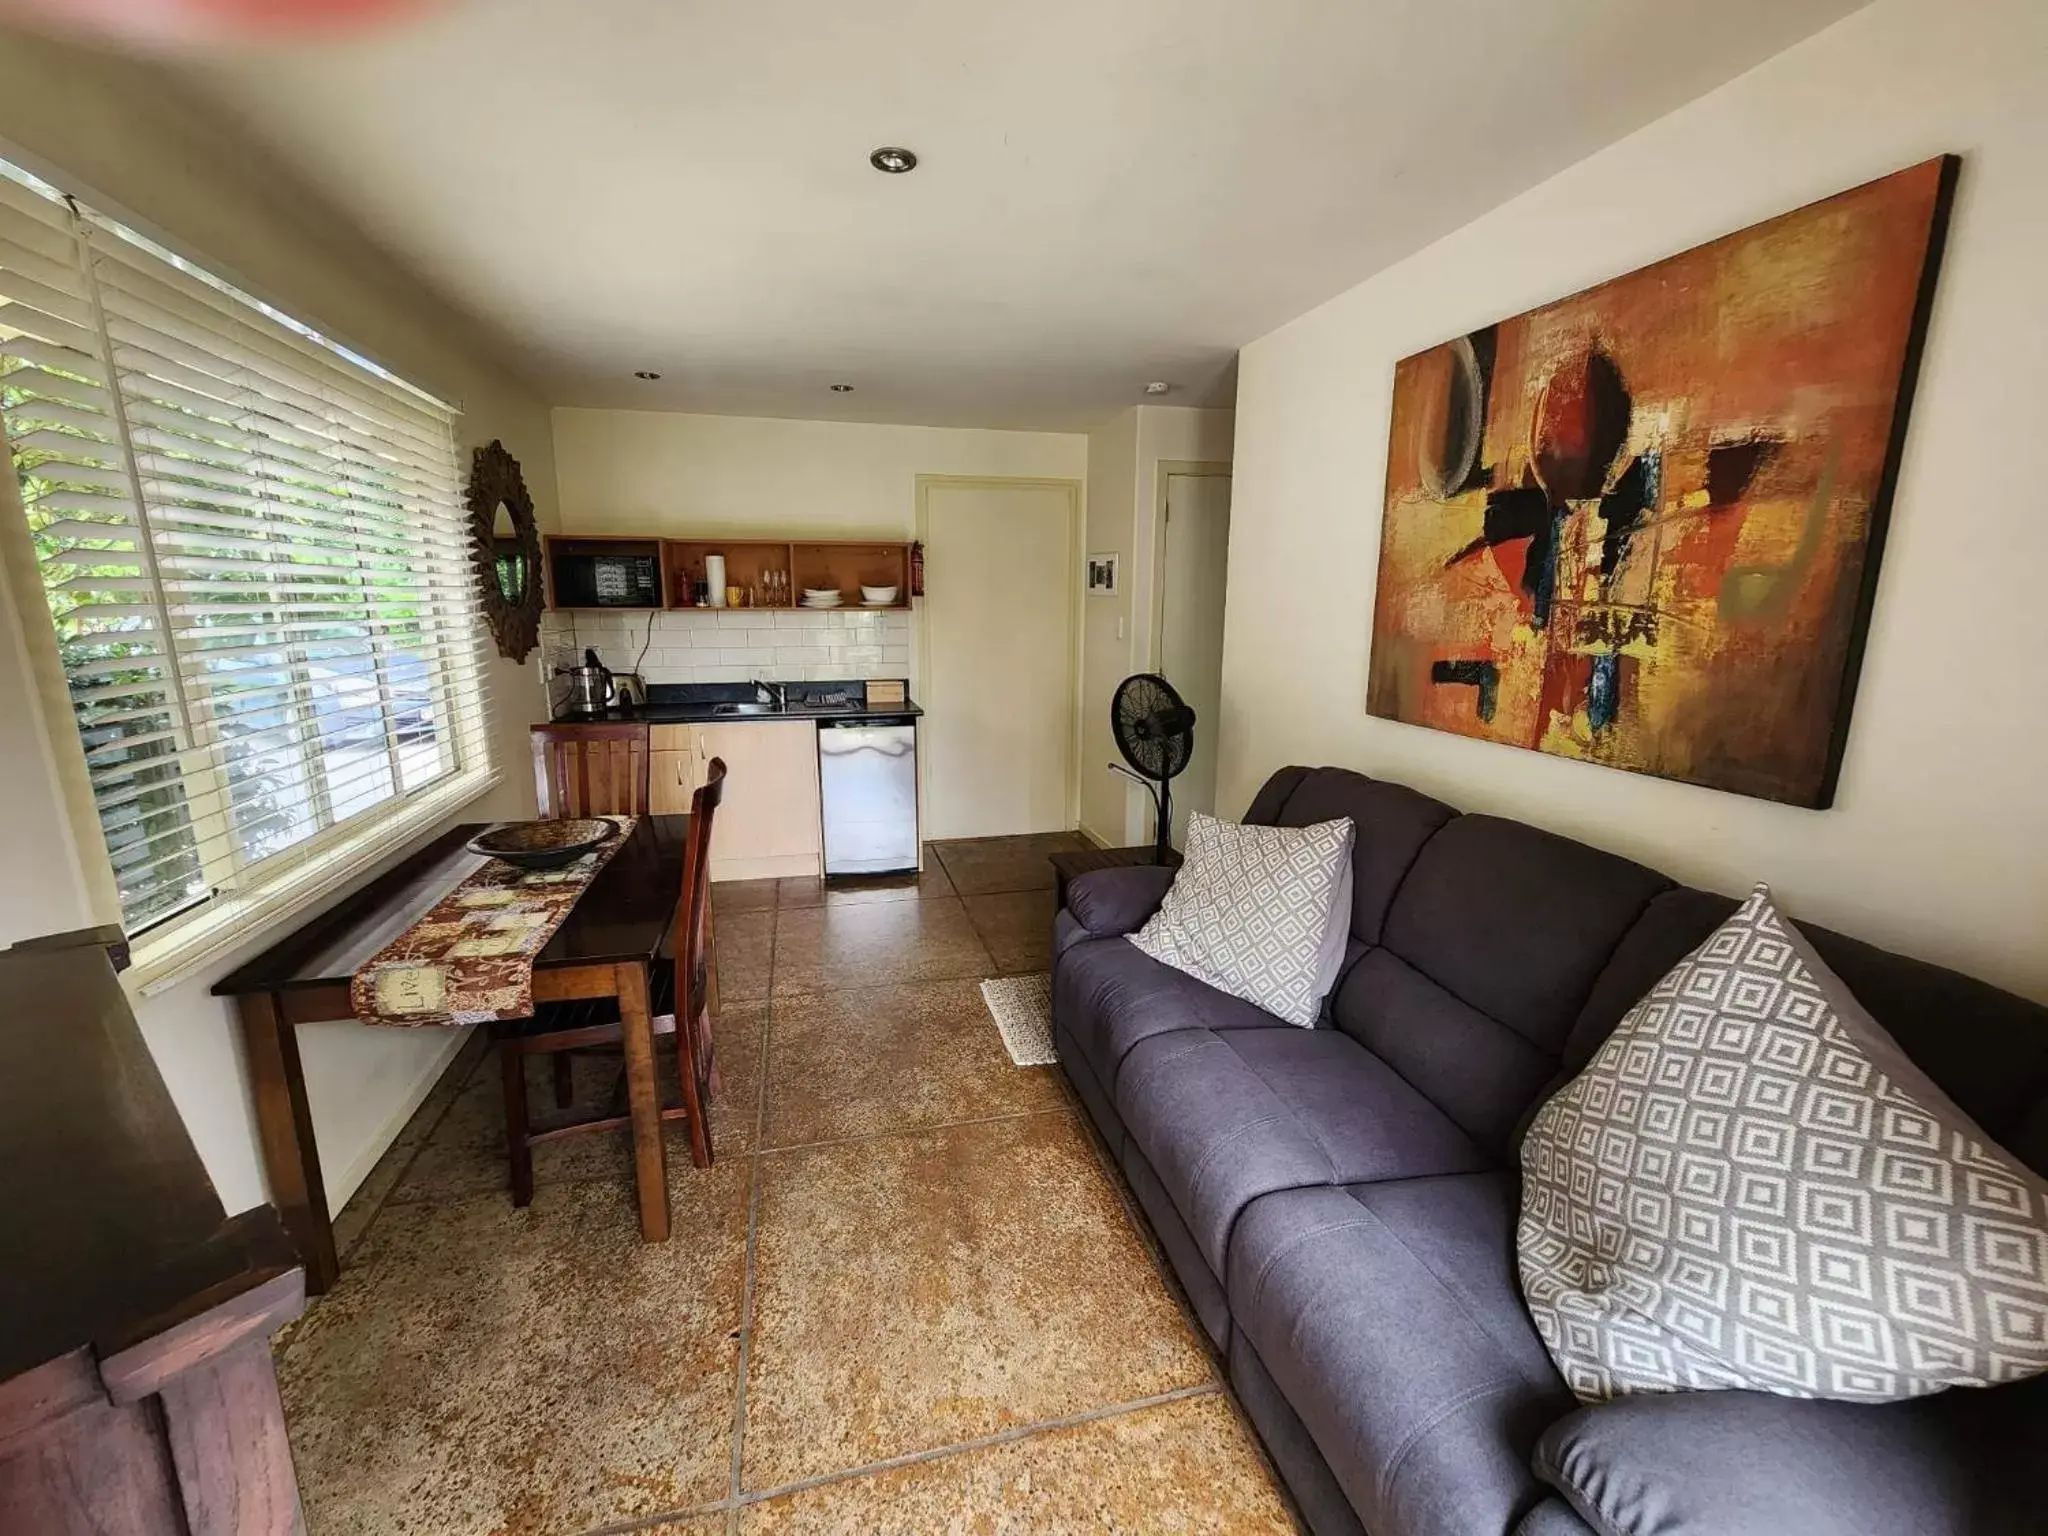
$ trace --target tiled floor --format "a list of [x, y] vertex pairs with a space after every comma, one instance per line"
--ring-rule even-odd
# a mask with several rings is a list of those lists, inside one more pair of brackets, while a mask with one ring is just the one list
[[[980, 979], [1044, 966], [1051, 897], [1045, 853], [1074, 840], [1001, 838], [937, 845], [923, 878], [847, 889], [794, 880], [718, 887], [721, 1094], [714, 1111], [718, 1167], [693, 1170], [679, 1130], [671, 1134], [675, 1237], [654, 1248], [638, 1242], [623, 1143], [584, 1137], [540, 1148], [534, 1205], [516, 1212], [506, 1196], [496, 1062], [471, 1051], [346, 1213], [343, 1279], [282, 1342], [279, 1368], [312, 1536], [657, 1532], [678, 1536], [797, 1532], [1290, 1531], [1288, 1511], [1055, 1070], [1013, 1067], [980, 1000]], [[613, 1066], [579, 1061], [579, 1096], [607, 1093]]]

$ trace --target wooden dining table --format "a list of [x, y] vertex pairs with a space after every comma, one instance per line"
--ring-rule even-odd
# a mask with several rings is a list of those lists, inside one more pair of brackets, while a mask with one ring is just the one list
[[[215, 983], [213, 994], [232, 999], [239, 1015], [270, 1195], [303, 1259], [309, 1292], [325, 1292], [337, 1280], [339, 1265], [296, 1032], [301, 1023], [351, 1019], [350, 984], [354, 974], [483, 861], [464, 845], [488, 824], [463, 824], [438, 835], [381, 875]], [[667, 1173], [649, 996], [649, 968], [667, 956], [679, 896], [688, 814], [642, 816], [625, 843], [587, 887], [531, 967], [535, 1003], [616, 997], [620, 1015], [642, 1239], [656, 1243], [669, 1237]], [[691, 1126], [693, 1155], [701, 1165], [710, 1159], [702, 1115]], [[678, 1050], [690, 1051], [691, 1031], [678, 1030]]]

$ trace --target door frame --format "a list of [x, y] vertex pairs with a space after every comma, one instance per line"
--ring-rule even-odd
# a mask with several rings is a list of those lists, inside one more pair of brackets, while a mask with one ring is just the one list
[[1194, 461], [1160, 460], [1155, 464], [1152, 553], [1151, 610], [1147, 627], [1148, 645], [1146, 669], [1158, 672], [1163, 665], [1163, 630], [1167, 581], [1166, 558], [1166, 533], [1169, 481], [1173, 476], [1232, 479], [1234, 465], [1228, 461]]
[[[1083, 504], [1085, 480], [1059, 477], [951, 475], [919, 473], [915, 478], [915, 529], [919, 543], [929, 547], [931, 489], [988, 490], [1036, 489], [1063, 492], [1067, 502], [1067, 579], [1064, 585], [1069, 739], [1063, 789], [1064, 818], [1069, 830], [1078, 824], [1081, 745], [1082, 662], [1080, 593], [1083, 582]], [[934, 678], [931, 662], [931, 622], [922, 614], [918, 629], [919, 677], [927, 690]], [[920, 825], [924, 825], [926, 773], [919, 772]], [[937, 702], [928, 693], [926, 705]]]
[[[1233, 461], [1157, 460], [1154, 464], [1149, 594], [1149, 611], [1143, 631], [1147, 651], [1137, 670], [1163, 672], [1163, 635], [1167, 588], [1166, 538], [1169, 483], [1173, 476], [1232, 479], [1234, 467]], [[1154, 836], [1152, 802], [1133, 788], [1126, 790], [1125, 840], [1134, 845], [1150, 845]]]

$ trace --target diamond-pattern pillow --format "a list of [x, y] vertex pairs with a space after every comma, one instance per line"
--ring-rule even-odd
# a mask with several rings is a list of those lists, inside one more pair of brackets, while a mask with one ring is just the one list
[[1158, 911], [1130, 941], [1150, 956], [1297, 1025], [1312, 1026], [1340, 967], [1351, 914], [1352, 823], [1348, 817], [1299, 828], [1231, 824], [1194, 812], [1187, 827], [1185, 859]]
[[2048, 1184], [1996, 1145], [1913, 1064], [1778, 912], [1761, 884], [1739, 910], [1663, 978], [1618, 1027], [1586, 1069], [1539, 1110], [1525, 1141], [1518, 1259], [1525, 1296], [1547, 1348], [1575, 1394], [1589, 1402], [1635, 1392], [1730, 1388], [1855, 1401], [1884, 1401], [2015, 1380], [2048, 1370]]

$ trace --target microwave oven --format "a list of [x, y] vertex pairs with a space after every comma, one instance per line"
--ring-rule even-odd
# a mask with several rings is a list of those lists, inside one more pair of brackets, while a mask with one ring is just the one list
[[559, 549], [552, 554], [552, 599], [556, 607], [602, 608], [661, 608], [662, 597], [658, 555], [650, 553], [601, 553]]

